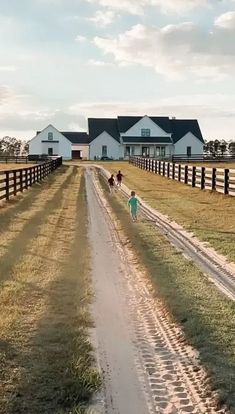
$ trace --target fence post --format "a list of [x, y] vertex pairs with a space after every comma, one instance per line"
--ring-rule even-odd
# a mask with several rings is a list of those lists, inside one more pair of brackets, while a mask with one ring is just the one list
[[224, 194], [227, 195], [229, 194], [229, 169], [225, 169], [224, 172]]
[[163, 162], [163, 175], [165, 178], [165, 162]]
[[167, 166], [167, 176], [169, 179], [170, 175], [170, 164], [168, 161]]
[[196, 166], [193, 166], [192, 169], [192, 187], [195, 187], [196, 185]]
[[188, 184], [188, 165], [185, 165], [184, 179], [184, 183], [187, 184]]
[[162, 165], [161, 161], [159, 161], [159, 175], [161, 175], [161, 165]]
[[17, 192], [17, 173], [15, 170], [13, 173], [14, 187], [14, 196], [16, 196]]
[[172, 179], [175, 180], [175, 164], [173, 161], [172, 168]]
[[178, 164], [178, 180], [180, 183], [181, 179], [181, 164]]
[[26, 169], [28, 168], [24, 169], [25, 173], [25, 188], [28, 189], [28, 169]]
[[202, 167], [201, 170], [201, 190], [204, 190], [205, 188], [205, 167]]
[[23, 171], [21, 168], [20, 173], [20, 191], [23, 192]]
[[32, 168], [30, 168], [30, 186], [32, 186]]
[[213, 168], [212, 171], [212, 190], [216, 190], [216, 172], [217, 172], [216, 168]]
[[9, 171], [6, 171], [6, 200], [9, 200]]

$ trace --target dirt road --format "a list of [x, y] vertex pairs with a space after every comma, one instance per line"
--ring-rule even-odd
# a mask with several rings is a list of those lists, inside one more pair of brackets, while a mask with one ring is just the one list
[[92, 170], [88, 168], [86, 174], [86, 183], [90, 221], [90, 241], [92, 249], [92, 273], [95, 293], [94, 316], [96, 329], [97, 351], [99, 361], [103, 374], [104, 382], [103, 411], [109, 414], [182, 413], [211, 413], [224, 412], [217, 409], [214, 397], [208, 388], [208, 377], [199, 364], [196, 352], [185, 343], [179, 327], [169, 320], [165, 313], [161, 302], [154, 298], [148, 280], [137, 264], [134, 253], [126, 246], [121, 241], [115, 224], [112, 220], [112, 214]]

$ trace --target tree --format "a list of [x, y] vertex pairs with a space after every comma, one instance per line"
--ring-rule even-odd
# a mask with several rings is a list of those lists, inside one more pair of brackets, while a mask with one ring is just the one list
[[228, 148], [229, 152], [230, 155], [234, 157], [235, 157], [235, 141], [231, 141], [229, 144]]
[[28, 143], [14, 137], [13, 137], [6, 136], [1, 139], [0, 140], [0, 155], [11, 156], [27, 155], [28, 153]]
[[222, 157], [227, 151], [228, 143], [224, 140], [222, 140], [219, 145], [220, 150]]

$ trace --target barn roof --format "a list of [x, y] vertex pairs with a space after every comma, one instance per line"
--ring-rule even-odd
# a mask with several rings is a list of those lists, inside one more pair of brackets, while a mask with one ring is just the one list
[[[120, 133], [124, 133], [126, 132], [133, 126], [142, 119], [145, 117], [143, 116], [119, 116], [118, 119], [118, 125], [119, 131]], [[171, 126], [169, 117], [147, 117], [149, 118], [157, 125], [167, 133], [171, 133]]]
[[173, 135], [172, 136], [173, 142], [176, 143], [183, 137], [188, 133], [190, 132], [195, 136], [204, 144], [204, 140], [197, 120], [183, 119], [172, 119], [171, 122]]
[[68, 140], [74, 144], [89, 144], [89, 137], [87, 133], [85, 132], [61, 132]]
[[90, 142], [91, 142], [101, 134], [104, 132], [106, 132], [111, 136], [117, 141], [120, 142], [120, 135], [119, 133], [117, 119], [107, 118], [89, 118], [88, 120], [89, 134]]

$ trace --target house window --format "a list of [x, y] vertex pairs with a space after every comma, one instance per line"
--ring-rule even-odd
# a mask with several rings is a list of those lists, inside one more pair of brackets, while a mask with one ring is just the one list
[[166, 153], [166, 148], [165, 147], [161, 147], [161, 156], [164, 157], [165, 157]]
[[149, 129], [141, 129], [141, 136], [144, 137], [150, 137], [151, 135], [151, 130]]
[[125, 156], [128, 157], [130, 156], [130, 146], [126, 146], [125, 149]]
[[108, 146], [104, 145], [102, 147], [102, 156], [107, 156], [107, 147]]
[[48, 132], [48, 140], [51, 141], [53, 140], [53, 132]]
[[156, 156], [159, 157], [160, 155], [160, 147], [156, 147]]
[[191, 146], [188, 146], [187, 149], [187, 156], [190, 157], [191, 157], [192, 153]]
[[147, 157], [149, 157], [149, 147], [142, 147], [142, 156]]
[[53, 148], [48, 148], [48, 154], [49, 156], [53, 156]]
[[135, 154], [135, 146], [132, 146], [131, 149], [131, 155], [134, 156]]

